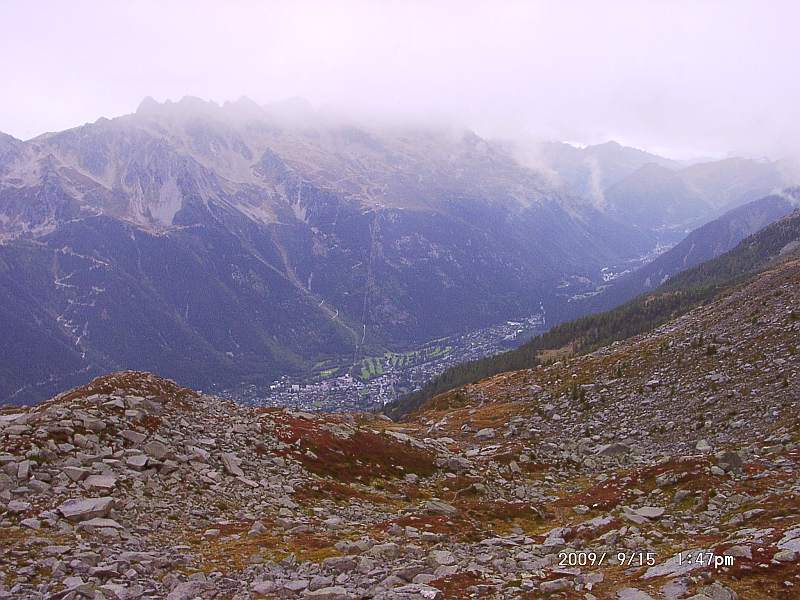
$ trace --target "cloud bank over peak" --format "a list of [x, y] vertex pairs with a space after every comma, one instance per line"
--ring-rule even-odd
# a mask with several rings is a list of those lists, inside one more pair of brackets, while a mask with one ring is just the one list
[[342, 114], [364, 120], [461, 123], [487, 136], [564, 139], [596, 144], [609, 139], [682, 157], [732, 152], [756, 155], [800, 154], [800, 121], [794, 117], [800, 100], [800, 80], [792, 75], [800, 43], [794, 29], [800, 15], [800, 5], [792, 1], [756, 2], [488, 2], [236, 2], [220, 6], [210, 2], [170, 2], [38, 4], [13, 0], [0, 5], [0, 18], [11, 26], [0, 40], [5, 93], [0, 100], [0, 130], [23, 138], [133, 111], [141, 98], [176, 99], [189, 95], [223, 102], [246, 96], [261, 105], [301, 96], [327, 114]]

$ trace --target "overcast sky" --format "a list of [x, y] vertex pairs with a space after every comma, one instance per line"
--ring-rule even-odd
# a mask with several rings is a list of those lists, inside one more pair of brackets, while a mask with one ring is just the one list
[[162, 100], [191, 95], [222, 101], [246, 95], [262, 103], [300, 95], [315, 104], [371, 117], [456, 120], [487, 136], [527, 135], [592, 143], [609, 139], [676, 155], [747, 153], [751, 155], [800, 153], [800, 80], [798, 76], [800, 0], [614, 2], [607, 0], [528, 2], [427, 2], [401, 1], [243, 2], [57, 1], [0, 0], [0, 78], [0, 130], [24, 138], [134, 111], [144, 95]]

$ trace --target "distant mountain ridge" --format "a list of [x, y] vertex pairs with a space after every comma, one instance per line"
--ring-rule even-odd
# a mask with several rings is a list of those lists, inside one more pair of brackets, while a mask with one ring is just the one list
[[649, 230], [661, 229], [666, 227], [677, 228], [688, 226], [702, 215], [711, 213], [712, 208], [705, 198], [689, 185], [681, 176], [679, 171], [666, 168], [654, 163], [648, 163], [627, 177], [606, 189], [605, 200], [609, 210], [614, 214], [621, 217], [625, 216], [638, 225]]
[[543, 169], [556, 176], [556, 182], [569, 191], [593, 201], [600, 207], [604, 204], [604, 191], [645, 165], [656, 164], [668, 169], [677, 169], [680, 165], [675, 161], [639, 149], [627, 147], [613, 141], [592, 146], [578, 147], [568, 143], [551, 141], [535, 143], [523, 146], [511, 144], [523, 159], [527, 158], [535, 166]]
[[536, 162], [553, 173], [565, 189], [592, 200], [598, 208], [643, 230], [654, 233], [665, 242], [674, 243], [681, 240], [686, 231], [694, 229], [731, 209], [796, 183], [788, 177], [782, 164], [774, 161], [732, 158], [699, 162], [687, 166], [683, 163], [613, 142], [580, 148], [563, 143], [548, 142], [536, 145], [532, 151]]

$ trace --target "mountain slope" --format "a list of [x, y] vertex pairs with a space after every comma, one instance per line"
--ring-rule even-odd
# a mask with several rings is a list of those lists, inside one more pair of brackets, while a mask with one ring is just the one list
[[741, 158], [730, 158], [724, 160], [702, 163], [690, 166], [681, 171], [681, 177], [690, 185], [701, 193], [705, 200], [719, 211], [729, 210], [737, 206], [756, 199], [777, 188], [783, 187], [785, 183], [779, 164], [764, 160], [756, 160]]
[[789, 170], [780, 162], [742, 158], [707, 160], [686, 166], [682, 163], [613, 142], [580, 148], [565, 143], [547, 142], [517, 148], [517, 155], [548, 175], [550, 179], [567, 190], [588, 200], [602, 211], [623, 220], [669, 244], [679, 241], [686, 231], [697, 227], [729, 210], [772, 193], [776, 190], [797, 183], [787, 174]]
[[619, 217], [624, 216], [641, 227], [651, 230], [660, 229], [666, 227], [679, 228], [708, 212], [710, 207], [702, 196], [693, 189], [682, 178], [679, 173], [656, 164], [651, 163], [642, 167], [621, 181], [605, 190], [605, 200], [610, 211]]
[[603, 144], [591, 145], [583, 149], [584, 156], [597, 163], [601, 170], [600, 182], [603, 189], [608, 189], [623, 178], [648, 165], [656, 165], [662, 168], [671, 170], [678, 167], [678, 162], [639, 149], [625, 146], [613, 141], [609, 141]]
[[[95, 217], [67, 224], [35, 243], [22, 243], [0, 248], [3, 306], [12, 307], [19, 298], [28, 298], [26, 305], [6, 326], [15, 344], [28, 345], [34, 353], [40, 346], [32, 344], [27, 332], [37, 330], [63, 342], [63, 351], [45, 361], [26, 359], [23, 369], [38, 369], [36, 378], [19, 369], [22, 358], [12, 346], [4, 346], [3, 396], [12, 400], [32, 398], [58, 384], [61, 377], [68, 381], [127, 365], [164, 371], [208, 386], [217, 381], [215, 371], [244, 379], [250, 374], [262, 372], [265, 378], [279, 375], [275, 367], [301, 363], [300, 352], [330, 352], [353, 341], [332, 320], [309, 306], [295, 286], [243, 248], [240, 240], [224, 230], [205, 230], [199, 236], [191, 228], [158, 237], [105, 217]], [[274, 309], [291, 310], [296, 319], [277, 321], [272, 317]], [[24, 388], [12, 393], [11, 384]]]
[[578, 195], [592, 200], [600, 206], [604, 203], [604, 191], [648, 164], [654, 164], [669, 170], [680, 169], [680, 164], [672, 160], [634, 148], [623, 146], [616, 142], [610, 141], [605, 143], [581, 148], [562, 142], [543, 142], [524, 149], [523, 156], [530, 155], [535, 166], [550, 171], [565, 188]]
[[732, 209], [770, 194], [786, 185], [786, 180], [778, 163], [740, 158], [735, 158], [697, 164], [681, 169], [671, 169], [655, 164], [645, 165], [606, 189], [604, 195], [606, 210], [619, 217], [625, 216], [638, 226], [645, 229], [659, 232], [660, 237], [666, 241], [681, 239], [685, 230], [695, 228]]
[[800, 205], [800, 188], [790, 188], [779, 194], [774, 194], [733, 209], [716, 219], [694, 230], [675, 246], [651, 262], [615, 282], [601, 294], [592, 300], [593, 310], [615, 306], [635, 296], [653, 289], [677, 273], [714, 258], [734, 248], [742, 239], [759, 231], [768, 225], [789, 214]]
[[560, 324], [516, 349], [508, 352], [453, 367], [418, 391], [408, 395], [387, 407], [386, 413], [395, 418], [401, 417], [418, 408], [438, 394], [498, 373], [528, 368], [553, 355], [589, 352], [601, 346], [647, 331], [712, 299], [719, 294], [728, 292], [743, 279], [768, 266], [787, 252], [795, 252], [800, 235], [800, 213], [796, 212], [745, 239], [729, 252], [678, 274], [651, 292], [643, 294], [612, 310], [587, 316]]

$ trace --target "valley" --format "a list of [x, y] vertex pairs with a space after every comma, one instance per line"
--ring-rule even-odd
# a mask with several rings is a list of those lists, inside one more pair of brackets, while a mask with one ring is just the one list
[[475, 360], [517, 347], [546, 328], [545, 312], [543, 311], [518, 320], [510, 321], [464, 334], [441, 338], [419, 347], [403, 352], [390, 352], [380, 355], [363, 358], [356, 362], [334, 359], [317, 364], [314, 371], [306, 377], [284, 377], [271, 383], [268, 387], [248, 386], [220, 392], [221, 396], [249, 406], [291, 407], [296, 409], [330, 412], [357, 411], [378, 411], [401, 396], [420, 388], [449, 368], [464, 361]]
[[[539, 312], [459, 335], [444, 337], [407, 350], [364, 357], [353, 363], [349, 357], [334, 358], [316, 363], [312, 371], [296, 376], [284, 376], [266, 385], [251, 384], [220, 391], [219, 395], [249, 406], [292, 407], [297, 409], [330, 412], [355, 411], [375, 411], [405, 395], [419, 390], [450, 368], [514, 349], [548, 329], [544, 305]], [[578, 304], [605, 292], [610, 284], [649, 263], [668, 250], [670, 246], [659, 243], [653, 250], [615, 265], [602, 267], [595, 278], [582, 277], [562, 281], [556, 289], [555, 302], [572, 303]]]

